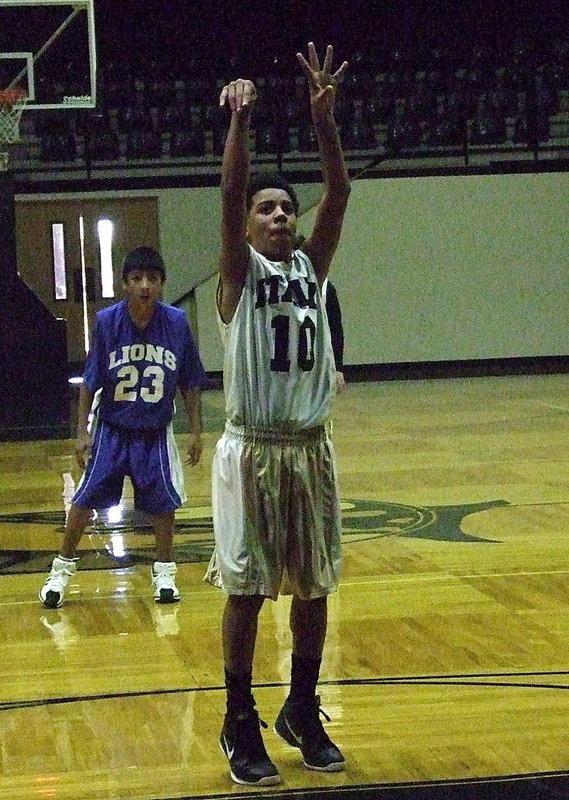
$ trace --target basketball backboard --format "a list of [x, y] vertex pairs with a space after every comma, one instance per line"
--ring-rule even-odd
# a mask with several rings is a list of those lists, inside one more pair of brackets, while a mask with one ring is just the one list
[[71, 3], [64, 0], [0, 0], [0, 89], [16, 86], [27, 91], [29, 97], [27, 109], [92, 108], [96, 106], [96, 57], [94, 11], [93, 0], [75, 0]]

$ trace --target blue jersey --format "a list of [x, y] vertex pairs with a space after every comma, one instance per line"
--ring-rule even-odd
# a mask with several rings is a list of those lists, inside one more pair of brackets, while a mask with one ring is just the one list
[[97, 313], [84, 374], [84, 383], [92, 393], [102, 389], [97, 413], [100, 419], [109, 424], [134, 429], [155, 429], [167, 426], [173, 417], [176, 391], [196, 388], [205, 384], [206, 376], [184, 312], [162, 302], [156, 303], [152, 317], [144, 330], [138, 329], [131, 318], [126, 301], [124, 300]]

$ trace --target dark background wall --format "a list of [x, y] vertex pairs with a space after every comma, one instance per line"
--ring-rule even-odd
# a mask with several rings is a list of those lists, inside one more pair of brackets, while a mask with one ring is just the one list
[[65, 322], [55, 318], [19, 276], [17, 270], [13, 185], [9, 172], [0, 172], [0, 273], [3, 289], [3, 309], [0, 318], [0, 434], [5, 438], [19, 438], [40, 437], [59, 428], [65, 430], [69, 420], [69, 400], [68, 396], [66, 332]]

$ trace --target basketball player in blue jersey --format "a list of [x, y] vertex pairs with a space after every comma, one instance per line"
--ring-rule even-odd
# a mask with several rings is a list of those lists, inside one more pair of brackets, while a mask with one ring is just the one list
[[199, 461], [202, 449], [200, 410], [200, 391], [206, 376], [184, 312], [160, 301], [166, 272], [161, 256], [151, 248], [141, 246], [127, 255], [122, 265], [122, 276], [126, 299], [97, 313], [80, 393], [76, 453], [79, 464], [85, 469], [68, 513], [61, 551], [54, 559], [50, 574], [38, 595], [45, 608], [56, 608], [62, 605], [66, 586], [76, 570], [76, 548], [94, 509], [105, 509], [120, 503], [125, 475], [132, 480], [135, 507], [150, 515], [154, 529], [157, 552], [152, 574], [155, 601], [163, 603], [177, 602], [180, 595], [175, 583], [176, 565], [172, 558], [174, 512], [186, 500], [182, 466], [172, 430], [175, 396], [178, 388], [183, 397], [189, 422], [189, 435], [186, 463], [194, 465]]
[[275, 723], [276, 734], [301, 751], [305, 766], [318, 771], [337, 771], [344, 768], [344, 756], [326, 734], [320, 720], [320, 703], [316, 690], [327, 626], [327, 595], [337, 589], [341, 559], [340, 512], [333, 448], [326, 428], [336, 384], [334, 359], [321, 289], [338, 243], [350, 187], [333, 112], [337, 81], [347, 67], [346, 62], [332, 75], [333, 48], [328, 46], [322, 69], [313, 43], [308, 44], [308, 62], [300, 52], [297, 56], [308, 82], [312, 120], [318, 136], [324, 186], [313, 230], [300, 249], [295, 249], [298, 202], [292, 187], [277, 176], [251, 178], [247, 139], [256, 92], [251, 80], [234, 80], [221, 90], [220, 106], [228, 105], [232, 116], [223, 154], [221, 240], [217, 303], [225, 351], [224, 378], [227, 424], [215, 452], [212, 483], [215, 547], [205, 579], [228, 593], [222, 626], [227, 708], [220, 739], [234, 782], [267, 786], [280, 782], [279, 772], [265, 750], [252, 691], [252, 670], [259, 612], [265, 599], [292, 593], [290, 620], [293, 644], [290, 693]]

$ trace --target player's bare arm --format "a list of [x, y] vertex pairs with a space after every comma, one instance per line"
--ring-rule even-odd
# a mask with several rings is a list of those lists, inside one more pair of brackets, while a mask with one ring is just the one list
[[218, 305], [223, 320], [228, 323], [232, 318], [240, 298], [247, 271], [249, 252], [246, 239], [246, 195], [250, 166], [250, 160], [247, 142], [248, 138], [251, 113], [256, 97], [256, 89], [251, 80], [237, 79], [223, 87], [219, 100], [220, 107], [228, 106], [231, 114], [230, 124], [223, 155], [221, 180], [222, 202], [221, 235], [221, 247], [219, 265], [219, 280]]
[[310, 103], [312, 120], [317, 133], [322, 167], [324, 190], [317, 211], [316, 219], [312, 233], [303, 244], [302, 248], [311, 259], [320, 283], [324, 281], [328, 273], [331, 261], [337, 247], [350, 191], [350, 184], [334, 115], [334, 105], [338, 83], [346, 71], [347, 65], [345, 60], [335, 72], [332, 72], [333, 56], [333, 47], [328, 45], [322, 66], [312, 41], [308, 45], [308, 61], [301, 52], [296, 54], [306, 77], [310, 94]]
[[189, 431], [185, 462], [194, 467], [199, 461], [201, 457], [203, 447], [200, 408], [201, 389], [198, 387], [194, 389], [181, 390], [189, 423]]
[[80, 467], [84, 468], [91, 454], [92, 440], [88, 428], [89, 417], [92, 405], [94, 394], [82, 383], [80, 387], [78, 409], [78, 414], [77, 437], [75, 444], [75, 453], [76, 459]]

